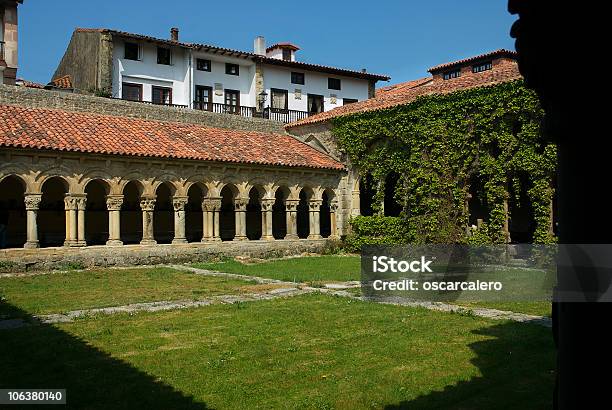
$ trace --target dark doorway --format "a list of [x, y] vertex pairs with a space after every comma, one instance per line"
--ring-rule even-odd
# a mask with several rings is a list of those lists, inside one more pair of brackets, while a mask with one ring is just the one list
[[104, 245], [107, 241], [109, 237], [109, 218], [106, 203], [106, 197], [109, 192], [109, 187], [106, 182], [99, 180], [93, 180], [88, 183], [85, 189], [87, 196], [85, 216], [85, 238], [87, 245]]

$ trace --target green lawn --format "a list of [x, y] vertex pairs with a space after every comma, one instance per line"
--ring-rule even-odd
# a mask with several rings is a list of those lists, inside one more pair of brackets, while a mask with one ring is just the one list
[[553, 386], [554, 353], [550, 330], [534, 325], [495, 321], [470, 316], [364, 302], [328, 295], [312, 294], [292, 298], [164, 312], [94, 317], [55, 326], [45, 325], [0, 331], [0, 351], [12, 353], [3, 357], [0, 388], [23, 387], [67, 388], [68, 403], [74, 407], [94, 409], [173, 409], [314, 408], [363, 409], [372, 408], [449, 409], [550, 409]]
[[200, 263], [192, 265], [195, 267], [212, 270], [274, 279], [286, 281], [315, 283], [323, 281], [360, 281], [360, 256], [314, 256], [312, 257], [290, 258], [247, 264], [234, 260], [212, 263]]
[[250, 282], [219, 277], [197, 275], [181, 271], [161, 267], [159, 268], [103, 269], [80, 271], [58, 272], [41, 275], [5, 278], [0, 279], [0, 296], [8, 301], [8, 304], [0, 303], [0, 315], [15, 316], [10, 305], [20, 308], [32, 314], [62, 313], [71, 310], [122, 305], [133, 303], [165, 300], [196, 299], [213, 295], [237, 293]]

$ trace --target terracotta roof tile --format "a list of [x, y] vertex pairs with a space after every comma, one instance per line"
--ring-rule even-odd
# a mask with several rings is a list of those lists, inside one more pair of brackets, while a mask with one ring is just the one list
[[287, 135], [212, 128], [193, 124], [167, 122], [47, 109], [38, 109], [6, 105], [0, 105], [0, 146], [121, 155], [199, 160], [295, 167], [320, 168], [342, 170], [344, 166], [330, 157]]
[[[445, 80], [439, 78], [429, 77], [376, 89], [376, 97], [340, 107], [287, 124], [285, 128], [289, 129], [303, 125], [323, 122], [332, 118], [362, 112], [373, 111], [410, 103], [420, 96], [434, 94], [444, 94], [466, 89], [497, 84], [522, 78], [516, 62], [500, 60], [499, 64], [494, 66], [494, 69], [477, 73], [462, 73], [461, 77]], [[465, 59], [464, 63], [471, 61], [471, 59]]]
[[49, 84], [51, 86], [57, 88], [68, 89], [72, 89], [73, 87], [70, 75], [66, 75], [62, 76], [52, 80]]

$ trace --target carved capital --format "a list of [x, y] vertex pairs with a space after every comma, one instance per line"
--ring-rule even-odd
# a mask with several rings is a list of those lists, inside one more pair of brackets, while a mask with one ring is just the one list
[[286, 199], [285, 204], [286, 211], [291, 212], [295, 212], [297, 209], [298, 204], [299, 206], [299, 200], [287, 200]]
[[322, 201], [320, 200], [310, 200], [308, 204], [310, 211], [319, 211], [322, 204]]
[[273, 206], [275, 202], [275, 199], [265, 199], [261, 200], [261, 207], [262, 211], [271, 211]]
[[35, 211], [39, 209], [40, 203], [42, 198], [42, 194], [26, 194], [24, 198], [24, 201], [26, 209], [27, 210]]
[[338, 202], [336, 201], [332, 201], [330, 204], [330, 211], [332, 212], [336, 212], [338, 208]]
[[76, 210], [77, 208], [77, 204], [78, 198], [71, 196], [66, 196], [64, 199], [65, 206], [65, 210], [68, 211]]
[[187, 197], [174, 197], [172, 203], [173, 201], [173, 206], [175, 211], [179, 211], [184, 210], [186, 203], [187, 205], [188, 199]]
[[123, 196], [107, 196], [106, 201], [107, 209], [110, 211], [120, 211], [123, 203]]
[[77, 209], [80, 210], [85, 210], [86, 206], [87, 199], [84, 197], [77, 197], [76, 199], [75, 197]]
[[249, 201], [249, 199], [247, 198], [236, 198], [234, 201], [234, 207], [236, 211], [246, 211], [246, 207]]
[[140, 200], [140, 206], [143, 211], [153, 211], [155, 206], [156, 200], [155, 198], [144, 198]]
[[203, 200], [202, 205], [203, 209], [207, 211], [216, 211], [220, 210], [221, 206], [221, 199], [219, 198], [207, 198]]

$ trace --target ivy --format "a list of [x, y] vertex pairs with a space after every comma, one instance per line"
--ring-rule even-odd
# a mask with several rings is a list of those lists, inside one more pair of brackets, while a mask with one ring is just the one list
[[[535, 221], [534, 243], [551, 243], [555, 240], [550, 231], [551, 222], [550, 205], [553, 196], [552, 181], [556, 164], [556, 146], [544, 139], [542, 132], [543, 111], [534, 92], [525, 88], [522, 79], [487, 87], [482, 87], [440, 95], [423, 96], [408, 104], [380, 110], [342, 116], [333, 119], [333, 132], [340, 147], [360, 171], [361, 175], [371, 174], [375, 192], [373, 210], [380, 212], [384, 196], [384, 182], [387, 175], [394, 171], [399, 177], [394, 198], [405, 207], [401, 217], [395, 218], [397, 226], [385, 219], [372, 216], [367, 224], [361, 217], [352, 221], [353, 234], [348, 238], [355, 244], [361, 234], [368, 241], [400, 240], [397, 233], [405, 235], [401, 240], [416, 243], [505, 243], [507, 239], [504, 229], [506, 222], [506, 201], [511, 200], [510, 193], [526, 192], [532, 207]], [[467, 206], [471, 177], [479, 177], [484, 183], [482, 196], [487, 207], [487, 218], [477, 233], [468, 235], [467, 228], [469, 216]], [[366, 235], [363, 227], [371, 225]]]

